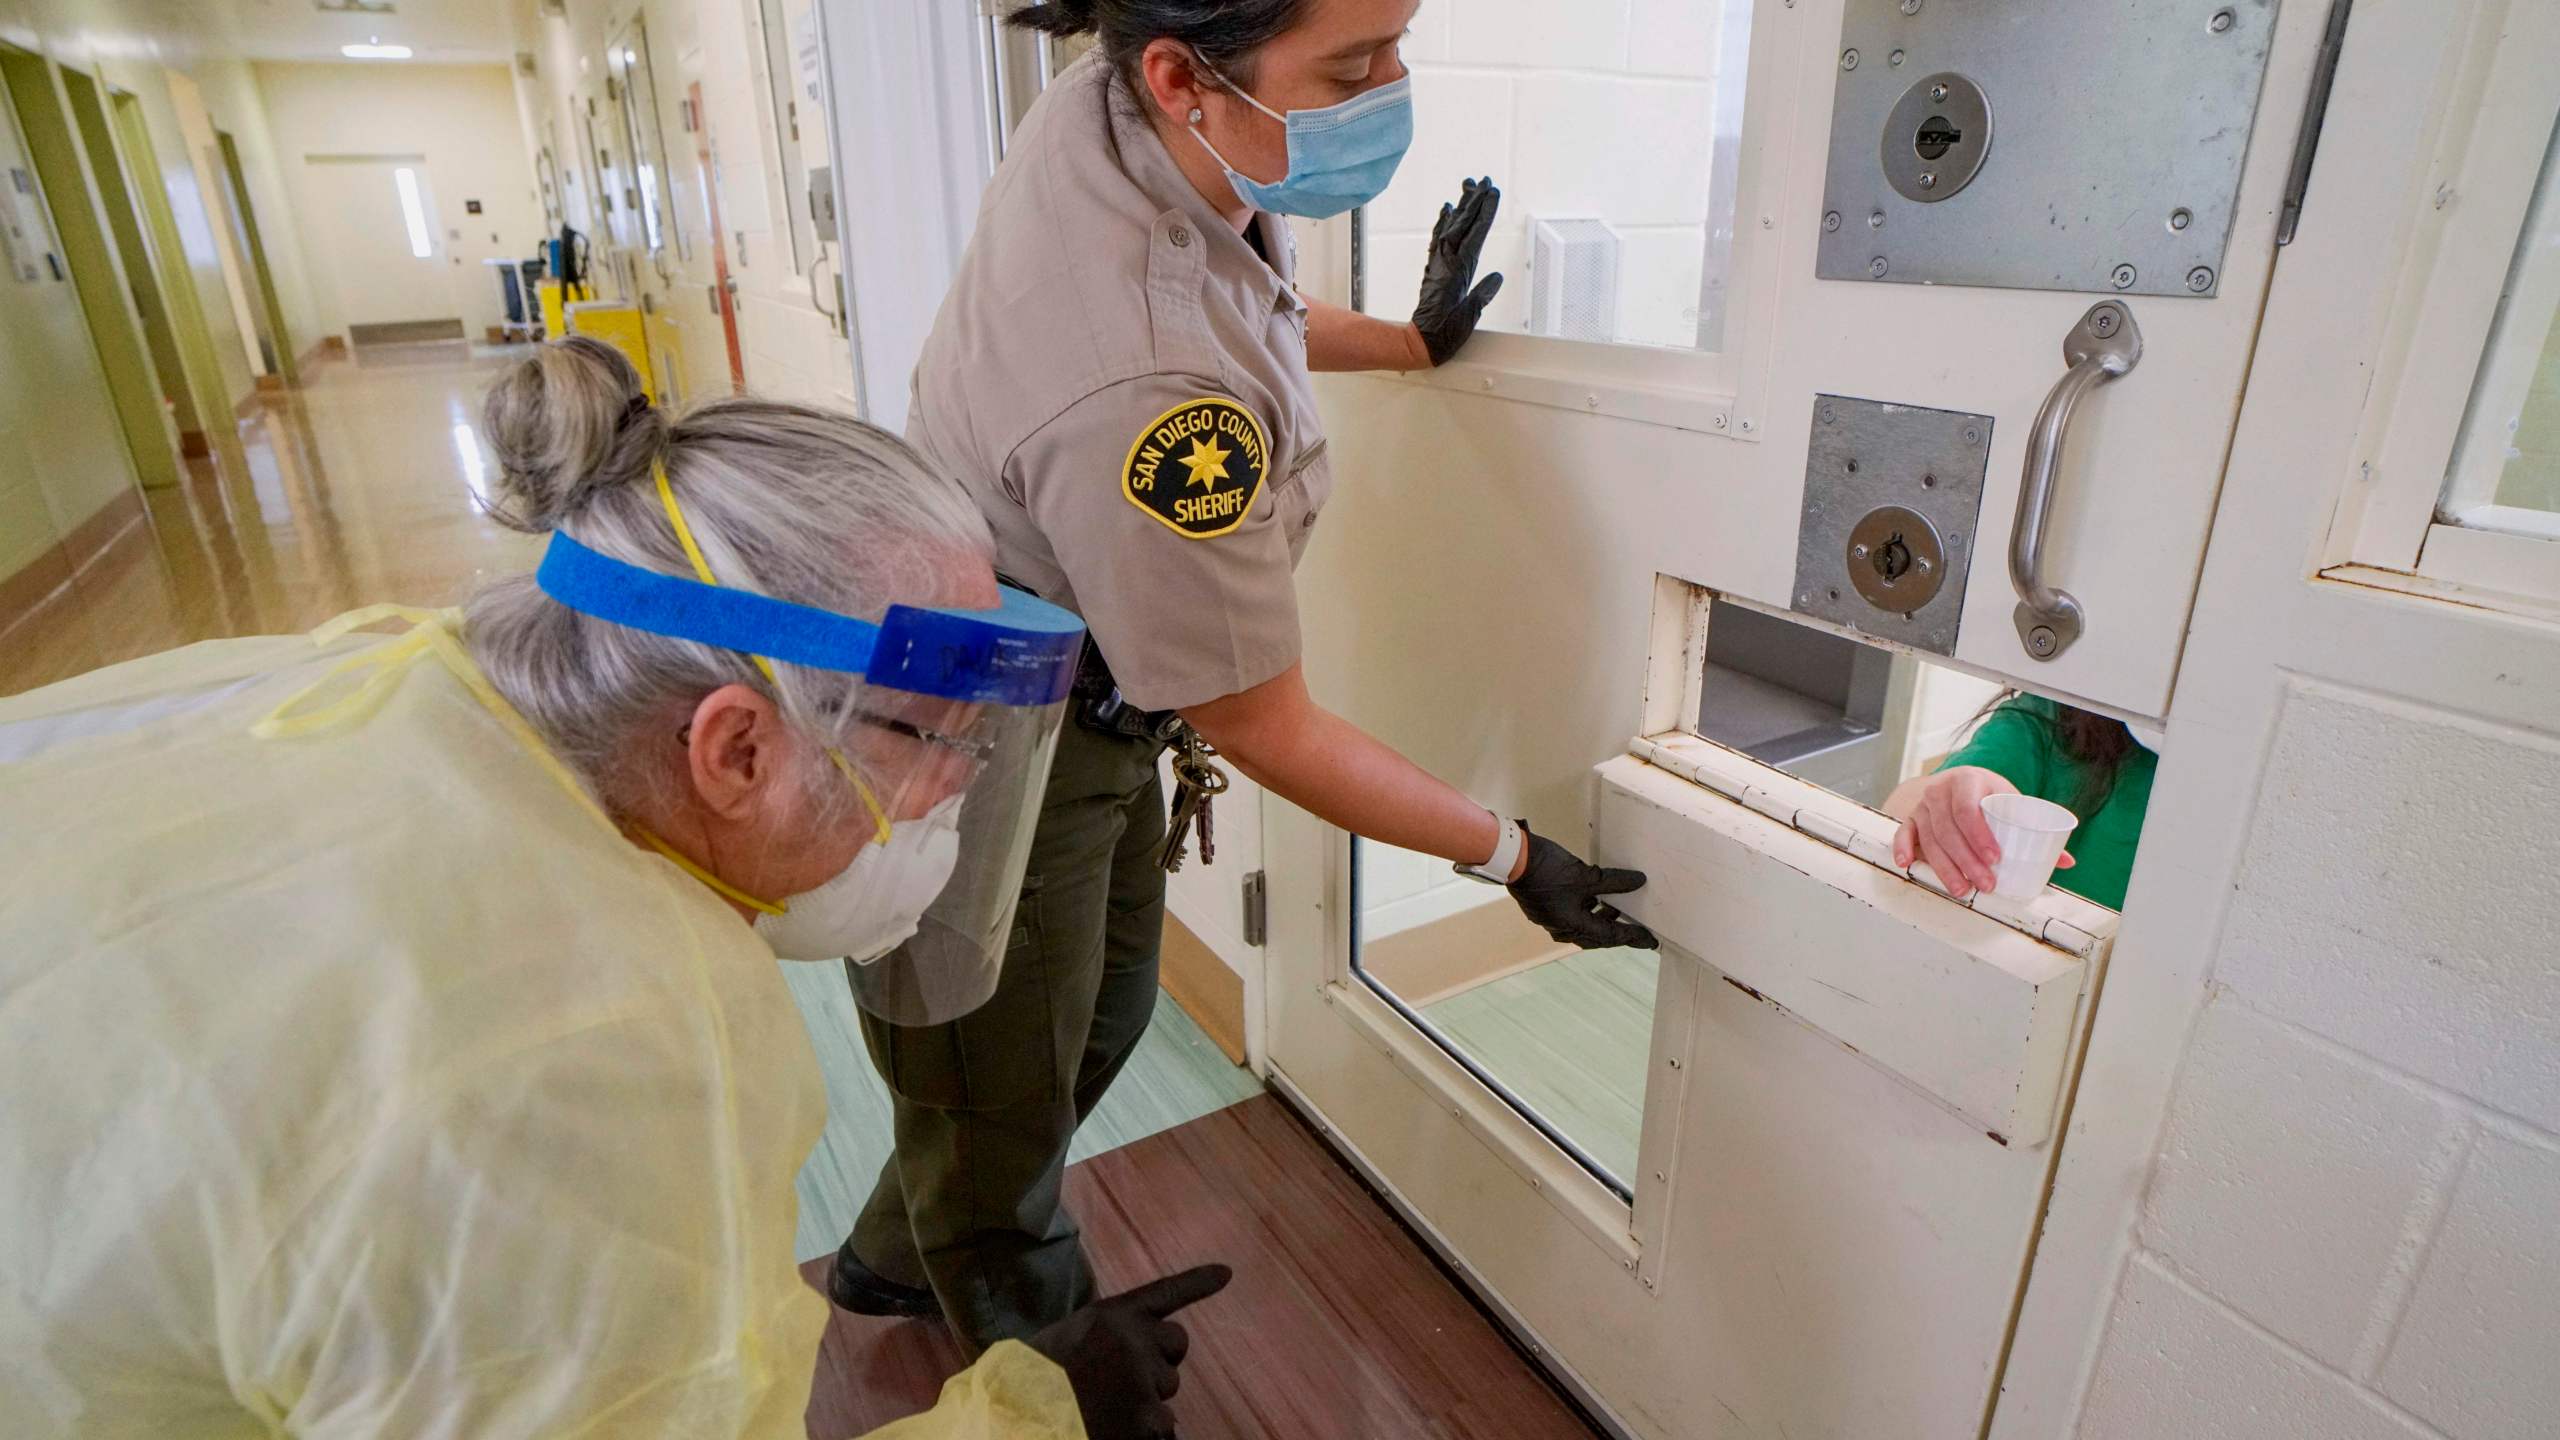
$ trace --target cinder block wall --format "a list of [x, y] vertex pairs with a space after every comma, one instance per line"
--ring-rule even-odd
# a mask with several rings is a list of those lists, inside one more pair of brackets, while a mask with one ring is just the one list
[[2543, 737], [2345, 690], [2302, 686], [2286, 700], [2205, 1009], [2176, 1087], [2132, 1262], [2115, 1305], [2080, 1432], [2088, 1437], [2541, 1440], [2560, 1433], [2560, 837], [2560, 753]]
[[1633, 343], [1684, 346], [1695, 344], [1707, 211], [1711, 108], [1719, 79], [1713, 7], [1686, 0], [1609, 0], [1561, 5], [1554, 0], [1435, 0], [1420, 12], [1402, 53], [1415, 79], [1416, 141], [1389, 192], [1369, 211], [1365, 306], [1372, 313], [1401, 319], [1413, 310], [1430, 228], [1464, 178], [1491, 175], [1505, 191], [1501, 223], [1488, 244], [1482, 268], [1506, 273], [1506, 286], [1486, 322], [1507, 331], [1523, 328], [1529, 299], [1528, 222], [1531, 217], [1601, 218], [1622, 235], [1617, 336]]

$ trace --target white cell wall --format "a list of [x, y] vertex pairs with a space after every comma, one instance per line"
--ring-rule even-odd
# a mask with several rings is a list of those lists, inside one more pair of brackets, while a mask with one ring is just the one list
[[1707, 215], [1710, 112], [1718, 76], [1713, 0], [1603, 0], [1565, 5], [1548, 0], [1436, 0], [1418, 14], [1403, 53], [1414, 78], [1417, 138], [1392, 187], [1368, 212], [1366, 309], [1400, 319], [1412, 311], [1431, 225], [1466, 177], [1491, 176], [1505, 192], [1500, 221], [1484, 252], [1482, 271], [1503, 271], [1506, 285], [1484, 320], [1496, 329], [1523, 329], [1530, 297], [1528, 225], [1533, 217], [1604, 219], [1621, 237], [1617, 337], [1637, 344], [1694, 345]]
[[2203, 1014], [2182, 1072], [2081, 1433], [2094, 1438], [2177, 1435], [2540, 1437], [2560, 1418], [2560, 1037], [2560, 976], [2549, 937], [2560, 932], [2559, 747], [2551, 738], [2348, 690], [2298, 683], [2285, 700]]
[[1363, 841], [1360, 847], [1360, 933], [1363, 941], [1374, 941], [1494, 902], [1510, 903], [1507, 891], [1458, 875], [1447, 860], [1397, 847]]

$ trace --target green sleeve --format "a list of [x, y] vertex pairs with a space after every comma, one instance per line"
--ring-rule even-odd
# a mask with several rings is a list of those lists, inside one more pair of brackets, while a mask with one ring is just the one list
[[1939, 767], [1976, 766], [2000, 774], [2023, 793], [2062, 803], [2069, 802], [2049, 792], [2071, 782], [2058, 751], [2057, 740], [2051, 721], [2024, 697], [2013, 697], [2001, 703]]

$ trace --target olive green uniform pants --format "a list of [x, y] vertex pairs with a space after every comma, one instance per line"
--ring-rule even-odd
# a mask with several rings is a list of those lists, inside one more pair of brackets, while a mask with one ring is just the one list
[[934, 1290], [954, 1331], [977, 1347], [1026, 1336], [1095, 1298], [1093, 1275], [1060, 1195], [1072, 1137], [1134, 1051], [1154, 1012], [1166, 879], [1158, 864], [1168, 818], [1156, 767], [1161, 745], [1088, 731], [1069, 719], [1059, 740], [997, 989], [985, 1006], [955, 1021], [924, 1027], [895, 1026], [864, 1013], [866, 1044], [892, 1095], [896, 1146], [852, 1235], [855, 1256], [885, 1279]]

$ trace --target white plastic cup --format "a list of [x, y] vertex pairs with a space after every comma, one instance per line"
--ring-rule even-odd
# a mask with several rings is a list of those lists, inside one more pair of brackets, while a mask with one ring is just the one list
[[2078, 820], [2071, 810], [2051, 802], [2020, 794], [1997, 794], [1984, 797], [1979, 804], [2000, 852], [1993, 892], [2004, 898], [2022, 900], [2035, 898], [2047, 886]]

